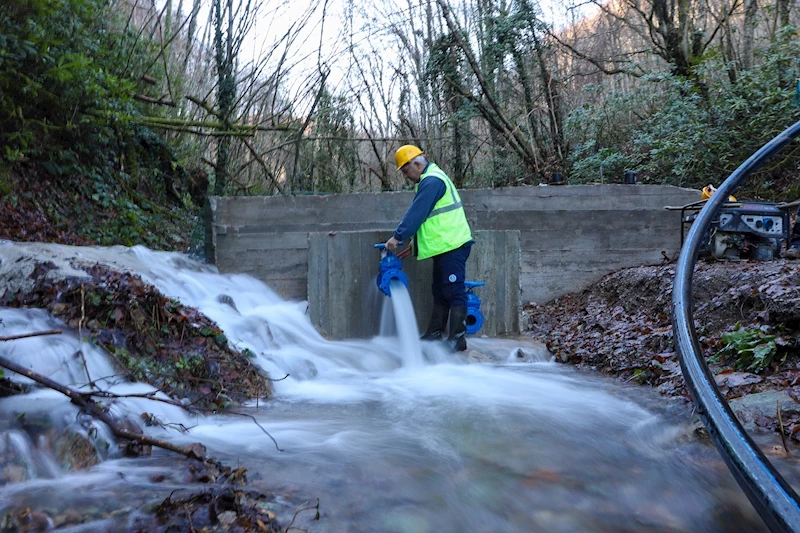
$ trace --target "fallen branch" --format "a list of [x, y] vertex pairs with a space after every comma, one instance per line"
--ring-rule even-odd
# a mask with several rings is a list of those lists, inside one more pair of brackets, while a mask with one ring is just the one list
[[211, 393], [202, 396], [197, 400], [189, 404], [185, 404], [169, 398], [160, 398], [156, 396], [156, 394], [164, 391], [156, 390], [147, 393], [127, 394], [119, 394], [102, 390], [97, 391], [82, 393], [86, 396], [116, 399], [127, 398], [141, 398], [156, 402], [160, 402], [175, 406], [185, 410], [196, 403], [210, 395]]
[[92, 399], [89, 394], [84, 394], [13, 362], [0, 356], [0, 366], [27, 377], [40, 384], [57, 391], [70, 398], [71, 402], [81, 408], [93, 417], [101, 421], [107, 425], [115, 437], [148, 446], [153, 446], [178, 453], [193, 459], [206, 460], [206, 449], [202, 444], [196, 443], [184, 447], [159, 439], [153, 438], [138, 432], [122, 427], [118, 421], [114, 419], [106, 409]]
[[[96, 397], [117, 399], [135, 397], [161, 402], [182, 408], [187, 408], [184, 404], [171, 399], [157, 398], [157, 391], [137, 394], [127, 394], [121, 395], [107, 391], [101, 391], [80, 392], [52, 380], [29, 369], [24, 368], [9, 360], [0, 357], [0, 365], [19, 374], [24, 375], [40, 384], [57, 391], [69, 397], [73, 403], [86, 410], [91, 415], [107, 424], [115, 436], [148, 445], [170, 450], [191, 457], [203, 460], [205, 455], [205, 448], [198, 443], [185, 447], [178, 447], [166, 441], [155, 439], [122, 427], [96, 402], [91, 398]], [[5, 337], [0, 337], [2, 341], [54, 334], [61, 334], [62, 330], [58, 329]], [[250, 418], [272, 441], [279, 452], [285, 451], [278, 444], [274, 437], [251, 415], [243, 413], [231, 412], [233, 414]], [[278, 380], [287, 379], [288, 374]], [[202, 457], [198, 454], [202, 449]], [[95, 385], [90, 382], [90, 387]]]
[[8, 336], [4, 336], [0, 337], [0, 341], [7, 341], [33, 337], [58, 334], [62, 334], [64, 330], [58, 329], [50, 330], [32, 333]]
[[258, 422], [254, 416], [248, 414], [229, 411], [228, 414], [232, 414], [247, 417], [251, 419], [255, 425], [259, 427], [263, 433], [267, 435], [273, 442], [278, 452], [282, 452], [286, 450], [280, 448], [275, 438]]
[[227, 124], [223, 122], [211, 121], [202, 121], [164, 117], [144, 116], [137, 121], [144, 126], [170, 126], [187, 128], [191, 127], [208, 128], [217, 130], [228, 129], [234, 132], [251, 135], [257, 130], [256, 126], [247, 124]]
[[204, 100], [188, 95], [185, 98], [203, 109], [207, 112], [232, 128], [243, 128], [254, 129], [258, 131], [294, 131], [295, 127], [291, 124], [270, 126], [253, 125], [243, 124], [232, 124], [228, 122], [222, 113], [214, 109]]
[[253, 133], [233, 131], [213, 131], [209, 132], [192, 128], [161, 124], [143, 124], [150, 128], [155, 128], [184, 133], [188, 133], [203, 137], [235, 137], [240, 138], [253, 136]]
[[676, 261], [679, 255], [679, 254], [676, 253], [673, 257], [671, 257], [663, 250], [662, 249], [661, 254], [663, 258], [662, 262], [660, 266], [664, 266], [665, 265], [670, 264]]
[[168, 106], [172, 107], [176, 107], [176, 103], [169, 100], [165, 100], [163, 96], [161, 98], [157, 99], [145, 95], [137, 94], [133, 94], [133, 98], [138, 101], [151, 104]]
[[319, 499], [317, 499], [317, 503], [313, 506], [303, 507], [296, 510], [293, 517], [291, 521], [287, 527], [284, 531], [284, 533], [288, 533], [290, 530], [294, 530], [307, 531], [304, 529], [298, 528], [293, 526], [294, 523], [299, 513], [309, 510], [316, 509], [316, 513], [313, 520], [320, 520], [319, 505]]

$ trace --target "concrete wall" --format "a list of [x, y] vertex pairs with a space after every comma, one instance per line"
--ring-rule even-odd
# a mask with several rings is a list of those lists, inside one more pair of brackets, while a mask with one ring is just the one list
[[265, 282], [285, 299], [307, 300], [308, 248], [308, 234], [313, 232], [366, 231], [382, 230], [391, 232], [395, 228], [413, 197], [413, 193], [398, 192], [350, 195], [312, 196], [238, 197], [211, 197], [206, 207], [206, 250], [209, 260], [216, 264], [221, 272], [237, 272], [248, 273]]
[[[384, 242], [391, 236], [391, 231], [375, 232], [358, 232], [314, 233], [309, 234], [308, 287], [307, 291], [311, 320], [322, 332], [332, 338], [367, 338], [379, 334], [381, 310], [386, 298], [378, 289], [376, 282], [380, 252], [373, 248], [373, 244]], [[482, 301], [481, 311], [485, 318], [480, 334], [494, 336], [520, 333], [520, 235], [518, 231], [474, 231], [474, 245], [467, 264], [467, 280], [485, 282], [485, 286], [473, 289]], [[410, 257], [403, 261], [403, 271], [409, 279], [409, 291], [420, 331], [424, 331], [427, 325], [432, 304], [431, 287], [432, 260], [418, 261]]]
[[662, 251], [671, 256], [680, 250], [680, 212], [664, 210], [665, 205], [684, 205], [699, 199], [700, 191], [671, 187], [636, 185], [598, 185], [594, 186], [556, 186], [465, 191], [463, 196], [473, 227], [481, 229], [519, 229], [521, 234], [521, 281], [523, 302], [543, 303], [565, 294], [581, 290], [606, 274], [621, 268], [660, 263], [663, 258]]
[[[473, 230], [519, 230], [521, 251], [520, 276], [522, 302], [544, 302], [581, 289], [616, 269], [662, 262], [662, 252], [671, 255], [678, 252], [680, 243], [680, 212], [663, 210], [665, 205], [682, 205], [699, 199], [699, 191], [673, 187], [621, 185], [604, 185], [527, 187], [469, 190], [460, 191]], [[211, 198], [207, 207], [207, 250], [209, 258], [224, 272], [246, 272], [262, 280], [287, 299], [307, 300], [309, 234], [360, 231], [386, 231], [388, 236], [402, 217], [413, 197], [411, 192], [343, 195]], [[369, 268], [377, 268], [375, 259]]]

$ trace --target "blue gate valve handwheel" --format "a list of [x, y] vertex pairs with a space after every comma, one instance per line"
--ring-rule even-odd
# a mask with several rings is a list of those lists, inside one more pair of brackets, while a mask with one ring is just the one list
[[379, 264], [379, 272], [376, 281], [378, 287], [386, 296], [391, 296], [390, 284], [392, 280], [398, 280], [408, 288], [408, 280], [406, 275], [402, 270], [402, 261], [392, 252], [385, 249], [385, 243], [374, 244], [374, 248], [379, 249], [383, 251], [381, 260]]
[[469, 334], [475, 334], [482, 328], [484, 321], [484, 317], [480, 310], [481, 300], [473, 291], [474, 288], [484, 286], [485, 282], [465, 281], [465, 286], [467, 289], [467, 311], [466, 322], [467, 326], [466, 331]]

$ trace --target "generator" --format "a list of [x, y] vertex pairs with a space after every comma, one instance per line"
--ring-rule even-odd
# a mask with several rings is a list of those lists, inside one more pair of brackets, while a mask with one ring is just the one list
[[[701, 256], [719, 259], [746, 259], [764, 261], [779, 258], [783, 240], [788, 240], [790, 223], [788, 210], [782, 209], [775, 203], [752, 202], [728, 202], [721, 206], [705, 236], [699, 252]], [[689, 228], [696, 218], [703, 201], [683, 206], [681, 215], [682, 227], [681, 247]]]

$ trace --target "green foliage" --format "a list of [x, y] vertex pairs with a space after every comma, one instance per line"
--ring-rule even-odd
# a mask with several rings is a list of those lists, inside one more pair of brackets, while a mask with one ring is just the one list
[[11, 185], [9, 181], [8, 171], [0, 166], [0, 199], [10, 194], [12, 189]]
[[[298, 178], [293, 191], [296, 194], [318, 194], [350, 192], [357, 187], [356, 179], [359, 175], [359, 163], [357, 145], [348, 138], [353, 136], [355, 121], [345, 98], [334, 96], [326, 90], [323, 90], [313, 122], [312, 138], [302, 143], [298, 165]], [[286, 143], [296, 138], [296, 133], [286, 134]]]
[[494, 187], [517, 186], [524, 183], [530, 183], [532, 178], [531, 173], [527, 172], [518, 155], [506, 147], [501, 147], [494, 150], [492, 154], [491, 166], [483, 166], [472, 169], [472, 179], [466, 183], [474, 187]]
[[[473, 141], [473, 137], [469, 125], [472, 118], [478, 115], [477, 106], [464, 95], [470, 93], [469, 87], [473, 76], [464, 52], [457, 43], [456, 35], [444, 34], [437, 39], [433, 45], [426, 66], [423, 81], [430, 89], [435, 99], [445, 103], [447, 113], [442, 132], [450, 137], [453, 155], [449, 165], [449, 173], [457, 187], [463, 186], [467, 180], [467, 154]], [[461, 40], [468, 40], [468, 35], [461, 35]]]
[[315, 124], [315, 136], [326, 138], [320, 141], [313, 147], [315, 159], [315, 188], [321, 191], [334, 193], [341, 192], [347, 192], [347, 187], [353, 188], [358, 174], [359, 164], [357, 150], [354, 144], [346, 140], [354, 129], [354, 118], [348, 108], [346, 100], [341, 97], [334, 97], [325, 90], [320, 101], [320, 107]]
[[571, 170], [569, 179], [573, 183], [600, 182], [607, 183], [619, 182], [625, 170], [634, 169], [641, 171], [639, 166], [643, 158], [633, 145], [642, 123], [642, 117], [654, 112], [660, 104], [661, 77], [649, 80], [652, 85], [644, 85], [628, 91], [617, 90], [611, 85], [592, 84], [585, 87], [583, 95], [587, 102], [570, 113], [565, 121], [565, 128], [574, 147], [570, 155]]
[[[738, 72], [734, 83], [728, 75], [729, 67], [718, 50], [711, 49], [691, 68], [702, 84], [671, 76], [653, 76], [637, 89], [620, 93], [607, 86], [590, 86], [585, 89], [585, 98], [590, 102], [571, 113], [566, 122], [567, 134], [574, 148], [571, 157], [571, 182], [601, 181], [601, 171], [606, 181], [620, 181], [625, 168], [637, 171], [642, 182], [701, 187], [709, 183], [719, 184], [748, 157], [785, 128], [800, 119], [800, 110], [791, 105], [800, 71], [800, 41], [779, 37], [766, 48], [757, 51], [757, 60], [752, 70]], [[773, 171], [788, 176], [800, 169], [800, 154], [790, 154]], [[752, 194], [759, 197], [768, 194], [769, 183], [776, 177], [763, 174], [755, 177]], [[782, 33], [793, 34], [795, 28], [783, 28]]]
[[613, 148], [596, 149], [596, 141], [587, 141], [574, 150], [573, 157], [574, 162], [572, 168], [571, 179], [572, 183], [579, 183], [596, 181], [602, 183], [611, 183], [619, 181], [625, 170], [637, 167], [636, 158]]
[[732, 360], [733, 369], [759, 373], [770, 367], [773, 362], [783, 362], [786, 356], [785, 354], [778, 360], [778, 352], [777, 336], [767, 334], [759, 328], [749, 329], [742, 328], [734, 332], [723, 334], [721, 338], [724, 345], [711, 360], [715, 362]]
[[187, 233], [191, 223], [192, 202], [185, 202], [179, 187], [189, 180], [164, 139], [135, 124], [139, 113], [132, 96], [140, 90], [134, 79], [136, 70], [156, 57], [157, 43], [141, 37], [136, 29], [111, 11], [105, 0], [20, 0], [0, 5], [0, 146], [0, 169], [10, 169], [13, 179], [0, 178], [0, 194], [6, 183], [17, 192], [3, 208], [11, 207], [21, 212], [38, 211], [53, 225], [78, 233], [78, 237], [99, 244], [143, 244], [160, 248], [173, 248], [181, 244], [171, 236]]
[[734, 170], [729, 162], [730, 155], [726, 151], [727, 145], [725, 128], [713, 127], [714, 121], [700, 94], [691, 91], [686, 82], [679, 81], [669, 84], [663, 107], [649, 118], [635, 134], [633, 153], [637, 154], [638, 158], [636, 169], [646, 177], [652, 177], [651, 181], [661, 181], [666, 184], [697, 187], [710, 183], [720, 183], [727, 175], [726, 169]]
[[[98, 138], [109, 137], [109, 108], [129, 102], [133, 83], [115, 72], [116, 58], [102, 36], [107, 35], [106, 3], [99, 0], [21, 0], [7, 4], [0, 12], [0, 87], [3, 97], [0, 101], [0, 141], [6, 148], [6, 154], [0, 154], [8, 163], [27, 158], [42, 159], [50, 164], [48, 170], [58, 176], [75, 170], [76, 153], [94, 146]], [[64, 146], [77, 146], [76, 152], [67, 151], [66, 157], [54, 155]]]

